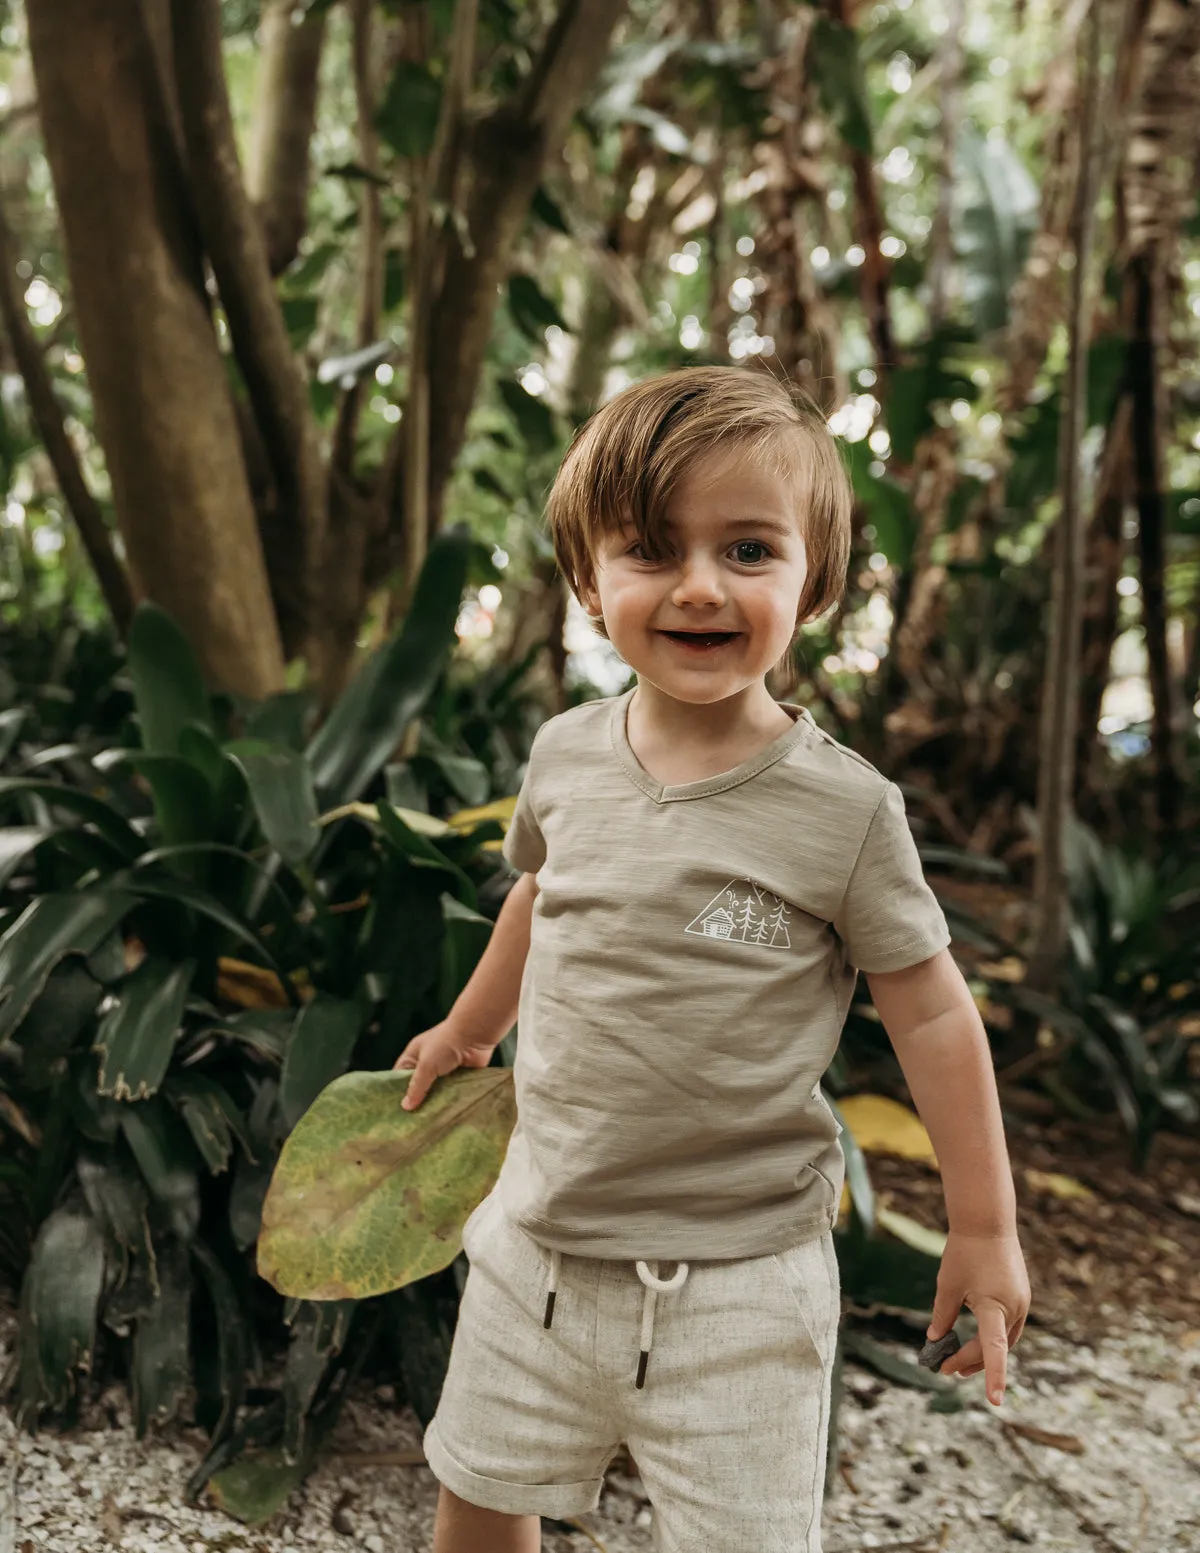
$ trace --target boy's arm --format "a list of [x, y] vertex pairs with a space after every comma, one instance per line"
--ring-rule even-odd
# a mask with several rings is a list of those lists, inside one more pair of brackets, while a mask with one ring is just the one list
[[408, 1111], [420, 1105], [435, 1080], [462, 1066], [481, 1067], [488, 1065], [493, 1051], [516, 1021], [524, 968], [530, 946], [532, 910], [538, 891], [535, 874], [526, 873], [513, 885], [505, 899], [481, 959], [444, 1020], [410, 1040], [393, 1067], [414, 1070], [401, 1105]]
[[998, 1404], [1004, 1393], [1008, 1350], [1019, 1337], [1029, 1305], [1029, 1284], [1017, 1236], [1015, 1196], [987, 1035], [968, 988], [948, 949], [901, 972], [867, 974], [869, 990], [897, 1055], [915, 1105], [931, 1139], [941, 1172], [950, 1232], [939, 1275], [937, 1299], [928, 1335], [935, 1340], [951, 1329], [964, 1300], [978, 1319], [979, 1334], [942, 1367], [945, 1373], [973, 1374], [986, 1369], [988, 1397]]
[[529, 952], [533, 905], [538, 893], [536, 874], [523, 873], [506, 896], [481, 959], [451, 1009], [446, 1022], [454, 1025], [469, 1037], [472, 1045], [496, 1047], [516, 1021], [524, 966]]

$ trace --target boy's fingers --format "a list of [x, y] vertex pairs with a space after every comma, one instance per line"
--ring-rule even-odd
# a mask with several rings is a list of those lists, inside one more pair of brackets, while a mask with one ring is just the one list
[[931, 1320], [926, 1335], [929, 1340], [936, 1341], [947, 1334], [954, 1325], [961, 1308], [961, 1298], [956, 1298], [944, 1292], [939, 1288], [936, 1294]]
[[942, 1373], [955, 1374], [965, 1378], [983, 1371], [986, 1375], [986, 1389], [989, 1400], [998, 1405], [1002, 1401], [1006, 1386], [1009, 1343], [1003, 1311], [997, 1306], [984, 1306], [977, 1314], [979, 1332], [956, 1354], [946, 1361]]
[[413, 1110], [422, 1102], [435, 1076], [431, 1064], [418, 1062], [409, 1085], [401, 1103], [402, 1109]]

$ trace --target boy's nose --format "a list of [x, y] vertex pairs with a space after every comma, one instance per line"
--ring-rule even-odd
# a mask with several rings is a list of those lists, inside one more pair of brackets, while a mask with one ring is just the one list
[[710, 602], [720, 604], [725, 596], [718, 569], [712, 560], [700, 559], [684, 562], [672, 593], [673, 601], [677, 604], [689, 603], [693, 604]]

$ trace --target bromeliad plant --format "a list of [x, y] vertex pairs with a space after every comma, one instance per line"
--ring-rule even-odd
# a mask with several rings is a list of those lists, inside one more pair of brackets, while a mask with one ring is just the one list
[[[414, 1032], [442, 1018], [470, 974], [492, 929], [486, 909], [503, 880], [494, 855], [511, 801], [437, 818], [425, 810], [430, 764], [441, 760], [447, 790], [484, 798], [487, 769], [445, 740], [422, 746], [426, 769], [393, 757], [405, 731], [443, 684], [461, 599], [479, 546], [455, 529], [432, 546], [402, 632], [372, 657], [313, 738], [305, 739], [295, 696], [236, 712], [208, 696], [187, 643], [164, 613], [143, 605], [132, 627], [128, 656], [141, 742], [90, 755], [88, 785], [51, 780], [46, 769], [0, 781], [0, 1128], [5, 1133], [0, 1254], [21, 1280], [21, 1321], [12, 1391], [21, 1420], [69, 1414], [99, 1345], [124, 1359], [138, 1430], [173, 1412], [192, 1384], [213, 1445], [194, 1488], [250, 1439], [277, 1441], [299, 1461], [348, 1366], [362, 1362], [374, 1326], [354, 1336], [355, 1306], [282, 1303], [252, 1271], [263, 1197], [282, 1141], [319, 1092], [349, 1067], [388, 1067]], [[264, 1349], [288, 1342], [283, 1386], [247, 1417], [243, 1405]]]

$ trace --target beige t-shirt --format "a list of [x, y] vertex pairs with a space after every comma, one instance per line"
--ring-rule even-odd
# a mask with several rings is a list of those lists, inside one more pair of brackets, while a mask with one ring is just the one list
[[779, 1253], [833, 1226], [844, 1172], [837, 1122], [819, 1095], [819, 1082], [837, 1047], [859, 969], [870, 972], [907, 968], [941, 951], [951, 941], [945, 918], [923, 875], [900, 793], [869, 762], [823, 733], [805, 709], [782, 702], [795, 721], [779, 738], [731, 771], [684, 784], [661, 785], [637, 762], [625, 730], [632, 689], [615, 698], [587, 702], [550, 719], [538, 730], [503, 854], [539, 882], [519, 1003], [515, 1076], [518, 1118], [498, 1183], [510, 1220], [547, 1247], [593, 1257], [685, 1260], [737, 1258]]

